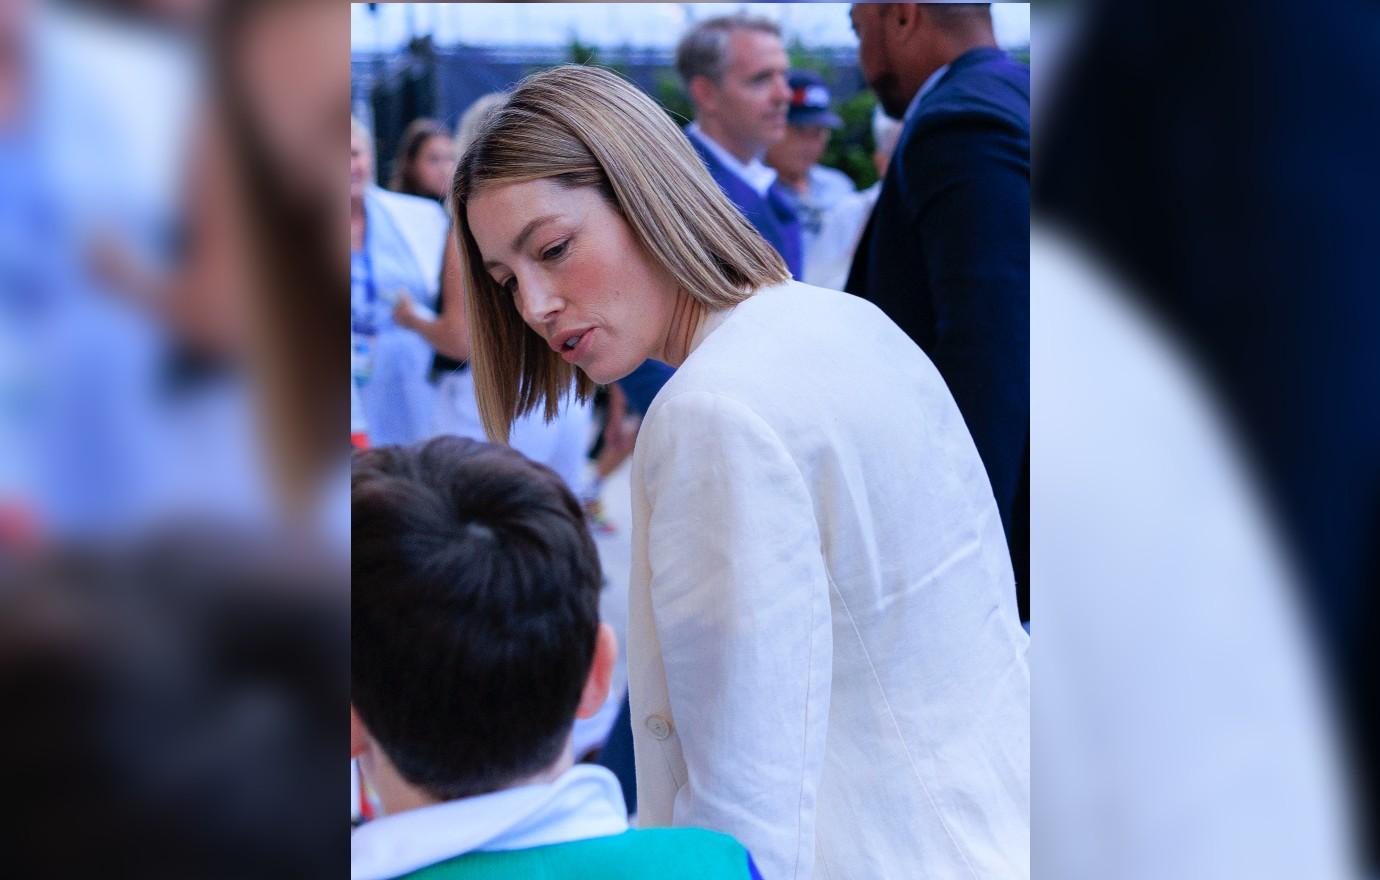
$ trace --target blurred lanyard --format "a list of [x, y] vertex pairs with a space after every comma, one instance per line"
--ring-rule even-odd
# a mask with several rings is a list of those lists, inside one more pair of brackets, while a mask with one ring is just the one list
[[362, 308], [356, 308], [354, 292], [353, 262], [354, 258], [352, 253], [351, 304], [351, 371], [355, 386], [361, 388], [369, 383], [372, 374], [374, 341], [378, 331], [374, 313], [377, 296], [370, 242], [369, 224], [367, 218], [363, 244], [359, 257], [363, 277], [364, 301]]
[[372, 336], [377, 333], [374, 311], [378, 297], [370, 241], [372, 236], [366, 214], [366, 223], [361, 258], [363, 272], [364, 306], [360, 313], [352, 316], [352, 330], [356, 333]]

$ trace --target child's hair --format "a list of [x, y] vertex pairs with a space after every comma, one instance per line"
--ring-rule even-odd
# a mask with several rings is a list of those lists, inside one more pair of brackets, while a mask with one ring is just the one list
[[580, 507], [559, 476], [508, 448], [455, 437], [440, 437], [415, 447], [383, 447], [356, 454], [352, 464], [351, 699], [357, 713], [404, 779], [443, 801], [483, 793], [535, 774], [554, 762], [565, 745], [593, 658], [598, 628], [599, 560]]

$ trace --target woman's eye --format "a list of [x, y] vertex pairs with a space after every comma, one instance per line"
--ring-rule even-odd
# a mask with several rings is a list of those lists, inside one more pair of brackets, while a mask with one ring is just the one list
[[543, 253], [543, 259], [548, 260], [555, 259], [559, 257], [565, 252], [568, 242], [564, 242], [549, 249]]
[[518, 285], [517, 276], [513, 276], [503, 282], [501, 286], [504, 291], [511, 295], [515, 293]]

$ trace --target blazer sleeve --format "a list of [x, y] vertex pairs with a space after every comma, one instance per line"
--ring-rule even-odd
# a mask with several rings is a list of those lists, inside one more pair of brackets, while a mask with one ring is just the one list
[[910, 140], [905, 162], [919, 173], [909, 175], [915, 189], [908, 208], [922, 248], [934, 312], [935, 335], [930, 357], [949, 386], [989, 474], [1004, 523], [1008, 521], [1021, 466], [1029, 417], [1029, 141], [1011, 125], [982, 114], [954, 114], [925, 123]]
[[644, 427], [649, 454], [643, 465], [643, 482], [650, 509], [648, 537], [652, 608], [663, 659], [674, 725], [686, 765], [686, 783], [675, 795], [673, 825], [700, 826], [733, 835], [751, 851], [768, 878], [809, 877], [814, 855], [815, 800], [821, 774], [828, 712], [832, 645], [829, 587], [811, 495], [793, 458], [769, 425], [743, 404], [707, 392], [686, 392], [664, 402]]

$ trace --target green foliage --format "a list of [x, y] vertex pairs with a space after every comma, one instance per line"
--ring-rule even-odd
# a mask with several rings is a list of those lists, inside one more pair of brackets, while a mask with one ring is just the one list
[[[607, 62], [601, 58], [600, 51], [597, 46], [581, 42], [578, 37], [572, 37], [566, 48], [565, 58], [559, 63], [598, 66], [611, 70], [625, 77], [629, 74], [625, 64]], [[535, 65], [530, 67], [525, 71], [525, 75], [545, 69], [552, 65]]]
[[668, 112], [678, 127], [685, 127], [694, 117], [694, 108], [682, 85], [679, 76], [674, 73], [663, 73], [658, 76], [655, 91], [653, 96]]
[[825, 77], [829, 76], [832, 68], [829, 62], [824, 58], [806, 48], [799, 38], [794, 38], [788, 48], [789, 63], [792, 69], [804, 69], [811, 70]]
[[872, 91], [864, 90], [856, 93], [840, 103], [836, 102], [835, 111], [844, 122], [844, 127], [834, 133], [821, 159], [821, 164], [837, 168], [847, 174], [859, 189], [872, 185], [878, 178], [872, 158], [875, 146], [872, 134], [871, 120], [876, 100]]
[[572, 37], [567, 49], [566, 62], [583, 65], [599, 64], [599, 51], [597, 47], [591, 44], [582, 43], [578, 37]]

